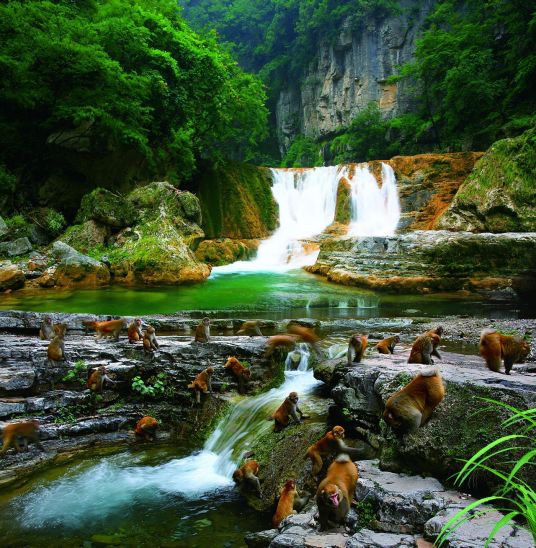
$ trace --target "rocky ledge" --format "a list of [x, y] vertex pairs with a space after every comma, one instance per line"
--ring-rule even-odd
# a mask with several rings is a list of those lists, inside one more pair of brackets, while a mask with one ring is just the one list
[[347, 237], [325, 238], [320, 245], [320, 253], [315, 264], [305, 269], [324, 276], [329, 280], [340, 284], [364, 287], [377, 290], [407, 293], [421, 293], [459, 290], [489, 294], [502, 293], [506, 298], [533, 291], [533, 282], [536, 276], [536, 233], [505, 233], [501, 234], [439, 231], [416, 231], [389, 237], [373, 237], [353, 238]]
[[[359, 479], [355, 493], [356, 507], [350, 511], [345, 527], [326, 532], [319, 532], [316, 519], [317, 507], [313, 504], [300, 514], [290, 516], [283, 521], [279, 528], [248, 535], [245, 541], [250, 548], [395, 548], [402, 547], [433, 548], [433, 542], [443, 526], [459, 510], [475, 501], [470, 496], [446, 489], [436, 479], [392, 473], [380, 470], [376, 460], [366, 460], [358, 463]], [[467, 522], [450, 537], [444, 545], [447, 548], [463, 548], [483, 546], [494, 525], [502, 517], [499, 512], [486, 507], [489, 513]], [[506, 526], [489, 546], [499, 548], [533, 548], [532, 538], [528, 531], [516, 526]]]

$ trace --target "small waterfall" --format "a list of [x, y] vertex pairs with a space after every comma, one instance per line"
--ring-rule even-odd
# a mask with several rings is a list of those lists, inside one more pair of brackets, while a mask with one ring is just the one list
[[285, 371], [301, 371], [303, 372], [309, 370], [309, 363], [310, 353], [308, 344], [304, 343], [299, 343], [295, 350], [288, 352], [285, 362]]
[[334, 221], [336, 206], [338, 184], [344, 176], [351, 184], [351, 220], [348, 234], [354, 236], [386, 236], [394, 234], [400, 217], [400, 207], [398, 198], [394, 171], [388, 164], [382, 163], [382, 183], [381, 188], [366, 164], [361, 164], [356, 167], [352, 177], [348, 166], [343, 165], [305, 169], [272, 169], [273, 179], [272, 193], [279, 207], [279, 226], [272, 236], [262, 242], [259, 247], [256, 258], [251, 261], [240, 261], [213, 269], [213, 275], [237, 272], [268, 271], [284, 271], [314, 264], [319, 252], [318, 248], [309, 249], [300, 242], [321, 234]]
[[394, 234], [400, 217], [400, 208], [394, 171], [389, 165], [382, 162], [382, 185], [380, 189], [374, 176], [370, 171], [367, 164], [361, 164], [356, 167], [354, 175], [350, 181], [351, 187], [351, 220], [348, 234], [354, 236], [389, 236]]

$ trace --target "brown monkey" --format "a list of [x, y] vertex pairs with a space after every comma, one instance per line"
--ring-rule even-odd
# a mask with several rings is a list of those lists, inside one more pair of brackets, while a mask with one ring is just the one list
[[251, 320], [249, 321], [245, 321], [237, 332], [237, 335], [243, 334], [246, 335], [253, 336], [255, 335], [262, 336], [262, 332], [260, 331], [259, 324], [258, 320]]
[[137, 423], [134, 431], [136, 435], [142, 437], [146, 441], [153, 441], [156, 437], [156, 430], [159, 425], [156, 419], [150, 416], [143, 416]]
[[288, 480], [282, 488], [276, 511], [272, 519], [272, 523], [276, 528], [288, 516], [297, 512], [294, 509], [294, 500], [298, 493], [296, 487], [296, 480]]
[[62, 324], [57, 324], [53, 327], [55, 335], [51, 341], [48, 346], [47, 353], [48, 359], [52, 361], [64, 361], [66, 360], [64, 339], [67, 328], [66, 324], [60, 323]]
[[148, 326], [143, 334], [143, 344], [145, 352], [154, 352], [154, 350], [158, 350], [159, 346], [155, 336], [155, 330], [152, 326]]
[[32, 420], [20, 422], [8, 423], [3, 427], [3, 445], [0, 451], [0, 455], [4, 455], [11, 445], [14, 444], [16, 451], [21, 452], [22, 450], [19, 444], [19, 438], [22, 438], [24, 450], [28, 450], [28, 441], [33, 441], [38, 446], [40, 450], [44, 451], [44, 448], [40, 442], [39, 437], [39, 423], [36, 419]]
[[397, 335], [390, 337], [386, 338], [377, 343], [375, 347], [380, 354], [393, 354], [396, 344], [400, 342], [400, 337]]
[[317, 355], [320, 356], [322, 355], [322, 351], [318, 343], [320, 339], [312, 329], [305, 327], [295, 323], [292, 323], [287, 326], [287, 330], [289, 334], [297, 336], [298, 338], [307, 343], [312, 347]]
[[251, 377], [251, 372], [248, 368], [243, 366], [236, 357], [228, 357], [228, 358], [224, 366], [225, 369], [236, 377], [238, 384], [238, 389], [240, 394], [243, 394], [245, 392], [247, 383]]
[[200, 342], [205, 343], [210, 341], [210, 320], [207, 316], [201, 321], [196, 328], [195, 333], [195, 342]]
[[200, 404], [200, 396], [202, 391], [204, 394], [208, 393], [212, 394], [211, 379], [214, 370], [212, 367], [208, 367], [199, 373], [195, 378], [193, 382], [188, 385], [188, 389], [193, 389], [195, 392], [196, 402]]
[[347, 361], [349, 367], [354, 363], [359, 363], [362, 359], [364, 355], [366, 348], [368, 344], [368, 336], [366, 333], [362, 335], [355, 334], [350, 338], [348, 347], [347, 356]]
[[240, 487], [246, 486], [254, 489], [259, 497], [261, 496], [261, 488], [259, 480], [257, 476], [259, 469], [259, 463], [255, 460], [248, 460], [239, 468], [233, 473], [233, 481]]
[[125, 325], [126, 320], [122, 319], [114, 319], [116, 320], [98, 321], [85, 321], [81, 322], [88, 328], [95, 329], [96, 333], [96, 339], [98, 340], [104, 337], [112, 337], [116, 340], [120, 339], [119, 338], [119, 334]]
[[345, 432], [344, 428], [340, 426], [336, 426], [317, 442], [309, 447], [307, 451], [307, 455], [311, 460], [313, 465], [312, 470], [313, 477], [317, 477], [323, 465], [323, 458], [343, 453], [347, 454], [354, 460], [360, 459], [365, 455], [365, 451], [347, 446], [344, 442]]
[[41, 340], [51, 340], [54, 336], [54, 331], [51, 317], [46, 316], [40, 326], [39, 336]]
[[112, 384], [117, 384], [117, 382], [108, 377], [106, 367], [104, 366], [100, 366], [92, 371], [88, 379], [87, 385], [89, 389], [93, 392], [98, 393], [96, 392], [102, 393], [103, 389], [104, 381], [106, 381]]
[[488, 368], [495, 372], [500, 372], [501, 360], [504, 360], [505, 374], [509, 375], [514, 363], [522, 363], [530, 352], [530, 343], [519, 337], [503, 335], [492, 329], [485, 329], [481, 332], [479, 352], [484, 359]]
[[[424, 334], [417, 337], [414, 342], [408, 359], [408, 363], [423, 364], [430, 365], [434, 363], [431, 357], [434, 352], [434, 344], [438, 345], [439, 341], [436, 342], [434, 338], [438, 338], [438, 335], [432, 335]], [[436, 351], [435, 355], [438, 355]]]
[[386, 423], [398, 434], [402, 434], [406, 432], [415, 430], [426, 423], [429, 419], [433, 411], [445, 397], [445, 390], [441, 375], [438, 368], [429, 368], [420, 372], [413, 380], [400, 390], [390, 396], [386, 403], [383, 417]]
[[442, 326], [439, 326], [426, 332], [425, 335], [431, 336], [432, 340], [433, 349], [431, 355], [435, 356], [439, 359], [442, 359], [437, 350], [438, 346], [439, 346], [444, 329]]
[[297, 338], [296, 336], [292, 335], [279, 334], [279, 335], [270, 336], [266, 342], [266, 349], [265, 356], [268, 357], [272, 355], [275, 349], [280, 347], [287, 350], [291, 350], [295, 347]]
[[143, 336], [141, 329], [142, 321], [140, 318], [135, 318], [128, 327], [128, 339], [130, 343], [134, 343], [140, 341]]
[[[289, 425], [291, 417], [296, 424], [300, 424], [302, 420], [308, 418], [299, 408], [298, 405], [299, 398], [297, 392], [292, 391], [277, 410], [272, 414], [271, 419], [274, 419], [274, 432], [280, 432], [285, 427]], [[298, 418], [296, 412], [299, 412], [301, 418]]]
[[339, 525], [344, 524], [353, 499], [358, 478], [358, 471], [356, 465], [352, 462], [347, 454], [341, 454], [336, 459], [329, 467], [326, 476], [319, 485], [317, 490], [316, 497], [319, 515], [319, 521], [321, 530]]

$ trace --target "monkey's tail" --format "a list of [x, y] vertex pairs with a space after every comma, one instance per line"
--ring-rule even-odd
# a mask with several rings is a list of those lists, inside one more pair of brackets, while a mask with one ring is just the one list
[[340, 453], [335, 460], [339, 463], [343, 463], [350, 462], [351, 460], [349, 455], [345, 453]]
[[480, 336], [480, 342], [481, 344], [485, 344], [485, 342], [483, 339], [488, 335], [493, 334], [498, 332], [495, 329], [491, 328], [486, 328], [482, 330]]
[[421, 370], [420, 372], [423, 377], [432, 377], [437, 375], [440, 373], [439, 369], [440, 368], [436, 366], [434, 367], [429, 367]]

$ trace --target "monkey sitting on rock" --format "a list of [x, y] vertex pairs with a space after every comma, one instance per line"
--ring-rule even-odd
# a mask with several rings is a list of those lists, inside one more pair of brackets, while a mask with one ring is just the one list
[[210, 342], [210, 320], [207, 316], [201, 321], [196, 328], [195, 332], [195, 336], [194, 338], [195, 342], [205, 343]]
[[194, 390], [195, 394], [196, 402], [200, 404], [201, 393], [205, 394], [209, 393], [212, 394], [211, 378], [213, 374], [214, 370], [211, 366], [202, 371], [197, 375], [192, 383], [188, 384], [188, 388]]
[[[274, 432], [279, 432], [284, 428], [290, 424], [291, 417], [295, 424], [301, 424], [302, 420], [309, 418], [308, 416], [304, 415], [298, 406], [299, 397], [296, 391], [294, 391], [289, 393], [288, 397], [284, 401], [278, 409], [274, 412], [270, 418], [274, 420]], [[299, 419], [297, 413], [301, 414]]]
[[254, 489], [258, 497], [261, 497], [261, 488], [259, 480], [257, 476], [259, 469], [259, 463], [255, 460], [247, 460], [244, 464], [233, 473], [233, 480], [239, 488], [247, 488]]

